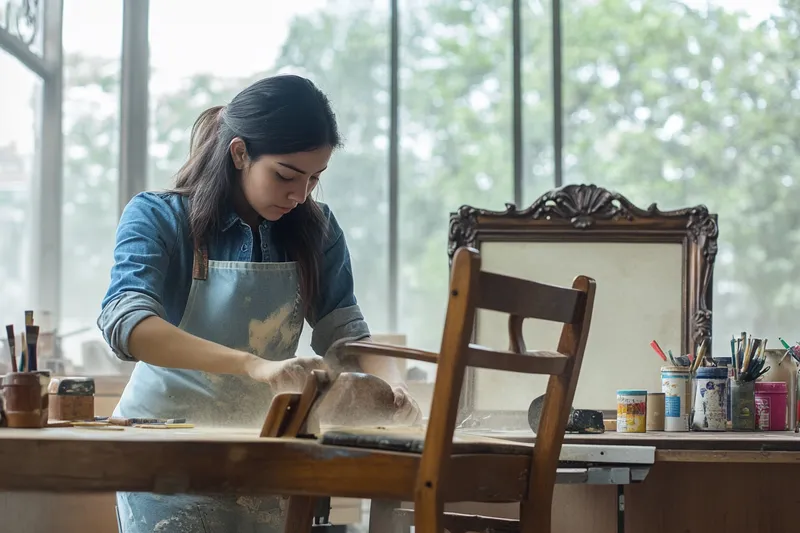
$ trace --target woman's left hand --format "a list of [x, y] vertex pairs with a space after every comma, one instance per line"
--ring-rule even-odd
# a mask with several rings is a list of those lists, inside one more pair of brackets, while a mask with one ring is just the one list
[[422, 420], [422, 413], [417, 403], [409, 393], [405, 385], [393, 385], [395, 409], [393, 417], [393, 423], [400, 425], [418, 425]]

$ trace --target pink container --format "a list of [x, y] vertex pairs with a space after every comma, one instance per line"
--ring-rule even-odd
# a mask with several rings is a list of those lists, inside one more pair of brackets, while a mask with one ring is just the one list
[[755, 382], [755, 391], [756, 425], [758, 430], [765, 431], [785, 431], [786, 429], [788, 390], [785, 382]]

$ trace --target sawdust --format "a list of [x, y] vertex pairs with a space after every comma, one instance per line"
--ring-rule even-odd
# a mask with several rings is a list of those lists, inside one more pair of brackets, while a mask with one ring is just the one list
[[176, 526], [180, 526], [180, 516], [174, 516], [167, 519], [162, 520], [155, 524], [153, 531], [155, 533], [165, 532], [168, 531], [168, 528], [173, 528]]
[[284, 520], [284, 505], [282, 505], [282, 498], [273, 497], [269, 498], [241, 496], [236, 499], [236, 504], [244, 508], [248, 514], [252, 515], [257, 523], [262, 524], [266, 524], [278, 528], [283, 526]]
[[271, 355], [291, 351], [292, 346], [297, 342], [297, 328], [293, 319], [296, 311], [297, 301], [287, 303], [268, 316], [263, 320], [251, 319], [249, 323], [249, 347], [251, 352], [263, 358], [272, 359]]
[[364, 373], [346, 372], [339, 375], [332, 385], [315, 413], [319, 417], [320, 423], [334, 425], [373, 425], [390, 423], [395, 412], [394, 393], [390, 385], [376, 376]]

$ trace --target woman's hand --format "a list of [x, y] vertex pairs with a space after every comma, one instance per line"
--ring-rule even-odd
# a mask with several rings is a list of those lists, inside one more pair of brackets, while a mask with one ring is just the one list
[[395, 411], [393, 417], [393, 423], [400, 425], [417, 425], [421, 423], [422, 419], [422, 413], [417, 403], [409, 393], [405, 385], [395, 385], [393, 389], [395, 401]]
[[315, 356], [313, 357], [295, 357], [281, 361], [274, 361], [258, 358], [254, 358], [247, 367], [247, 375], [257, 381], [265, 383], [271, 386], [275, 393], [290, 392], [301, 392], [306, 381], [313, 370], [322, 370], [329, 373], [329, 369], [322, 357]]

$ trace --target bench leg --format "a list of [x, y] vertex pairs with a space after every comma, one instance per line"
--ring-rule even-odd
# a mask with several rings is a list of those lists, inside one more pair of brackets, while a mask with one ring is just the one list
[[291, 496], [289, 500], [284, 528], [284, 533], [311, 533], [314, 511], [317, 498], [305, 496]]

